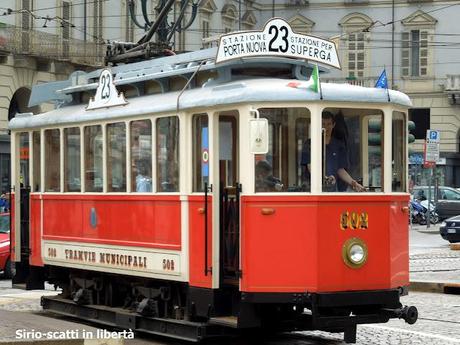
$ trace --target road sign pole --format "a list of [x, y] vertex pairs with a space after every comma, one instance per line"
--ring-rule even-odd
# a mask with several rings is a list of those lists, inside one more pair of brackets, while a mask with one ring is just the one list
[[430, 217], [431, 195], [431, 191], [433, 172], [433, 167], [430, 167], [429, 181], [428, 188], [428, 204], [426, 213], [427, 225], [427, 229], [431, 228], [430, 227]]
[[440, 132], [436, 130], [432, 130], [428, 129], [427, 131], [425, 144], [424, 147], [424, 166], [430, 169], [429, 175], [428, 192], [428, 205], [426, 213], [427, 227], [428, 229], [430, 226], [431, 200], [431, 190], [433, 174], [433, 169], [436, 165], [436, 162], [439, 161], [440, 151]]

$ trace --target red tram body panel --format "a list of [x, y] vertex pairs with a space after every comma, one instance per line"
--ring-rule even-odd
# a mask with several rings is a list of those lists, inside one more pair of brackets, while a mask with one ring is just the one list
[[[323, 292], [389, 289], [407, 285], [409, 281], [407, 215], [400, 210], [408, 204], [408, 196], [382, 196], [377, 203], [373, 197], [360, 196], [284, 197], [248, 197], [242, 197], [242, 229], [241, 236], [243, 277], [242, 282], [242, 291], [253, 292], [302, 292], [306, 291]], [[358, 271], [343, 264], [342, 247], [348, 238], [358, 237], [364, 240], [368, 246], [369, 258], [367, 264]], [[340, 223], [345, 212], [361, 215], [364, 211], [368, 218], [367, 226], [347, 224], [347, 229]], [[274, 213], [267, 215], [262, 214], [268, 210]]]
[[[211, 272], [207, 272], [207, 269], [211, 266], [212, 258], [212, 225], [211, 221], [212, 217], [212, 197], [208, 197], [207, 206], [208, 218], [205, 217], [205, 211], [202, 196], [189, 196], [189, 250], [189, 280], [190, 286], [205, 288], [212, 288], [212, 277]], [[208, 235], [205, 234], [205, 222], [207, 218], [207, 225]], [[205, 245], [206, 238], [208, 243]], [[206, 255], [206, 261], [204, 255]]]
[[[127, 196], [61, 195], [43, 195], [43, 240], [55, 240], [62, 241], [96, 243], [102, 245], [117, 245], [180, 250], [181, 246], [181, 213], [179, 196]], [[89, 215], [94, 212], [96, 224], [92, 225]]]
[[[40, 195], [35, 194], [30, 196], [30, 243], [31, 253], [29, 261], [30, 265], [43, 267], [44, 265], [42, 253], [42, 241], [43, 237], [42, 230], [42, 203]], [[61, 221], [65, 222], [64, 217]]]

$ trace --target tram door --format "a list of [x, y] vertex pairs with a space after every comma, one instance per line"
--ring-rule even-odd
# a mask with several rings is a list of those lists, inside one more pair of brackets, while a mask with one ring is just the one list
[[239, 258], [240, 254], [239, 245], [240, 241], [239, 216], [239, 201], [240, 187], [238, 182], [238, 158], [237, 111], [220, 113], [219, 120], [219, 193], [220, 247], [220, 286], [239, 286]]

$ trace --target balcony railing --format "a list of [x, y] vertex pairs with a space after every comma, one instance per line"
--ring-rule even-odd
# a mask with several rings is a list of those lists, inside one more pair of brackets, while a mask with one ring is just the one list
[[460, 75], [446, 75], [445, 91], [455, 91], [460, 92]]
[[307, 0], [285, 0], [285, 6], [288, 7], [298, 7], [307, 6], [309, 5], [309, 1]]
[[91, 66], [102, 66], [104, 62], [105, 48], [105, 44], [72, 39], [64, 40], [61, 36], [51, 34], [36, 30], [30, 30], [26, 31], [15, 27], [4, 27], [0, 29], [0, 52], [22, 55], [28, 55], [53, 60], [67, 61], [72, 63]]
[[447, 95], [449, 104], [454, 105], [460, 105], [460, 75], [446, 75], [446, 79], [445, 86], [444, 90]]

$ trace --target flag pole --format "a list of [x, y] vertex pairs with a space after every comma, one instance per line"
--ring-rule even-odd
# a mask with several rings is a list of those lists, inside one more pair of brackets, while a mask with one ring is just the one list
[[320, 96], [320, 100], [323, 100], [322, 89], [321, 85], [320, 76], [318, 65], [315, 66], [317, 66], [318, 78], [318, 84]]
[[388, 102], [391, 102], [390, 94], [389, 93], [388, 82], [388, 78], [386, 74], [386, 67], [384, 64], [384, 69], [387, 81], [386, 86], [387, 84], [386, 90], [387, 92]]

